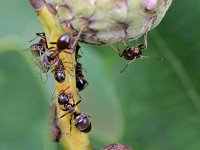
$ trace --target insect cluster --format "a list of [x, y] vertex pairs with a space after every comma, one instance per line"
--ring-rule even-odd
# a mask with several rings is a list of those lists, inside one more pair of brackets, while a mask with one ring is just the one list
[[[66, 33], [62, 35], [58, 38], [57, 42], [50, 42], [54, 47], [48, 47], [47, 41], [45, 33], [36, 33], [36, 37], [40, 38], [38, 42], [30, 46], [30, 52], [36, 65], [40, 68], [41, 72], [46, 74], [53, 73], [54, 78], [58, 84], [63, 84], [65, 80], [69, 80], [65, 73], [67, 72], [76, 79], [76, 83], [77, 91], [79, 92], [85, 89], [88, 83], [84, 76], [82, 71], [83, 69], [82, 65], [79, 61], [81, 55], [79, 54], [80, 46], [78, 43], [80, 36], [80, 32], [75, 38], [77, 39], [72, 40], [72, 33]], [[66, 113], [62, 116], [58, 116], [56, 112], [53, 122], [55, 129], [60, 132], [55, 132], [54, 137], [54, 141], [58, 142], [61, 137], [61, 131], [58, 124], [57, 119], [62, 119], [66, 115], [71, 115], [70, 122], [70, 133], [71, 135], [72, 123], [72, 119], [75, 126], [80, 132], [84, 132], [86, 133], [90, 131], [92, 126], [89, 119], [90, 115], [84, 112], [80, 112], [76, 110], [76, 106], [81, 102], [81, 96], [79, 101], [75, 103], [73, 91], [69, 91], [70, 84], [66, 89], [60, 90], [57, 97], [57, 102], [61, 110]], [[75, 54], [75, 65], [71, 62], [66, 62], [59, 57], [62, 52], [69, 54]], [[70, 63], [74, 67], [66, 67], [65, 63]], [[75, 76], [70, 73], [71, 71], [75, 71]], [[35, 38], [34, 39], [29, 42], [32, 42]]]
[[[76, 87], [78, 92], [82, 91], [87, 87], [88, 83], [83, 74], [83, 69], [82, 65], [79, 61], [82, 56], [81, 56], [79, 52], [81, 47], [78, 42], [81, 36], [81, 31], [75, 36], [70, 33], [66, 33], [62, 35], [58, 38], [57, 42], [51, 42], [49, 43], [55, 46], [51, 47], [48, 47], [46, 38], [45, 33], [36, 33], [36, 36], [40, 38], [38, 42], [30, 46], [30, 51], [36, 64], [38, 65], [42, 72], [47, 74], [49, 72], [53, 73], [54, 78], [59, 84], [63, 84], [67, 78], [69, 84], [69, 80], [65, 73], [67, 73], [76, 79]], [[63, 112], [66, 112], [62, 116], [58, 117], [56, 112], [56, 118], [60, 119], [67, 115], [71, 115], [70, 120], [70, 135], [72, 128], [72, 121], [75, 126], [80, 132], [84, 132], [86, 133], [90, 131], [92, 126], [89, 119], [90, 115], [84, 112], [80, 112], [76, 110], [76, 106], [81, 102], [81, 96], [79, 101], [75, 103], [74, 95], [73, 91], [69, 90], [70, 85], [68, 85], [66, 89], [63, 89], [58, 92], [57, 102]], [[119, 56], [129, 61], [125, 67], [120, 71], [122, 72], [137, 58], [153, 58], [151, 57], [142, 55], [142, 51], [147, 48], [147, 32], [144, 35], [144, 44], [138, 44], [135, 46], [127, 46], [125, 41], [122, 40], [124, 44], [125, 48], [122, 54], [119, 49], [111, 45], [113, 49], [117, 52]], [[73, 65], [73, 62], [63, 62], [65, 61], [59, 57], [62, 52], [69, 54], [69, 55], [74, 54], [75, 56], [75, 64]], [[59, 141], [61, 137], [61, 130], [59, 130], [59, 126], [55, 118], [53, 122], [56, 130], [54, 137], [55, 141]], [[67, 67], [64, 63], [69, 63], [74, 67]], [[75, 76], [70, 73], [71, 71], [75, 71]], [[33, 39], [32, 41], [36, 38]]]

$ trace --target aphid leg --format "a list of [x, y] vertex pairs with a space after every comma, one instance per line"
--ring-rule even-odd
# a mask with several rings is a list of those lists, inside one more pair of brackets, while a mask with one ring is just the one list
[[135, 61], [135, 58], [128, 63], [126, 65], [120, 72], [121, 73], [125, 71], [129, 64], [130, 64]]

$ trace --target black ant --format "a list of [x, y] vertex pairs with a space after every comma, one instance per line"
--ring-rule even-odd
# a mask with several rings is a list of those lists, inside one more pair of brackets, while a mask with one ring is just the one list
[[144, 36], [144, 44], [138, 44], [135, 46], [126, 46], [128, 45], [124, 42], [126, 41], [123, 41], [125, 46], [125, 48], [123, 52], [121, 53], [119, 49], [117, 49], [113, 46], [111, 45], [112, 48], [118, 53], [120, 57], [124, 57], [124, 59], [129, 60], [131, 61], [127, 63], [127, 65], [119, 72], [122, 73], [128, 66], [128, 65], [135, 61], [136, 58], [149, 58], [154, 59], [160, 61], [164, 59], [159, 59], [153, 58], [149, 56], [146, 56], [142, 55], [142, 51], [146, 49], [147, 49], [147, 33], [145, 33]]
[[48, 51], [48, 47], [46, 37], [44, 32], [40, 33], [36, 33], [36, 37], [34, 38], [30, 41], [28, 42], [31, 42], [37, 38], [37, 37], [41, 37], [40, 38], [39, 42], [31, 45], [30, 48], [30, 52], [31, 52], [33, 56], [37, 56], [37, 57], [42, 55], [44, 54], [47, 49]]
[[57, 82], [62, 83], [64, 82], [65, 78], [65, 67], [61, 59], [60, 58], [56, 61], [55, 66], [55, 68], [51, 71], [54, 73], [54, 77]]
[[66, 111], [68, 112], [66, 113], [59, 118], [61, 118], [68, 114], [69, 112], [72, 116], [71, 116], [70, 121], [70, 133], [71, 131], [71, 125], [72, 117], [73, 115], [73, 118], [75, 126], [80, 132], [86, 132], [84, 133], [90, 132], [91, 128], [91, 123], [88, 117], [90, 117], [90, 115], [86, 113], [82, 112], [80, 113], [75, 110], [75, 107], [82, 101], [80, 100], [75, 104], [71, 104], [69, 101], [70, 98], [73, 98], [73, 94], [71, 93], [65, 93], [65, 90], [61, 90], [59, 93], [58, 98], [58, 102], [59, 104], [64, 106], [64, 109], [61, 110]]
[[82, 71], [83, 67], [82, 69], [82, 63], [81, 65], [78, 61], [78, 59], [82, 57], [81, 56], [79, 53], [80, 48], [79, 44], [77, 44], [75, 56], [76, 64], [76, 71], [75, 69], [76, 73], [76, 86], [80, 92], [81, 91], [84, 89], [85, 89], [85, 88], [88, 84], [88, 83], [85, 79], [83, 74]]
[[79, 91], [81, 91], [86, 88], [86, 87], [88, 84], [88, 83], [85, 79], [83, 74], [82, 73], [82, 69], [83, 69], [81, 64], [79, 63], [77, 63], [76, 66], [76, 87], [77, 87]]

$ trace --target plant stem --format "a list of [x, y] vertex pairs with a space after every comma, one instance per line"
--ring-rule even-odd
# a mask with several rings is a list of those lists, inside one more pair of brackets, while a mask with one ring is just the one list
[[[92, 146], [90, 144], [87, 134], [79, 131], [74, 125], [72, 120], [72, 125], [70, 125], [70, 120], [71, 116], [72, 115], [68, 114], [61, 118], [59, 117], [66, 113], [62, 110], [56, 99], [57, 116], [58, 120], [58, 125], [60, 129], [62, 134], [59, 143], [63, 146], [64, 150], [92, 150]], [[51, 13], [45, 3], [40, 2], [42, 7], [36, 10], [36, 11], [43, 26], [45, 31], [46, 36], [48, 43], [49, 46], [54, 46], [56, 45], [51, 45], [50, 42], [56, 42], [59, 37], [66, 32], [65, 28], [65, 32], [60, 25], [54, 14]], [[71, 92], [73, 93], [75, 102], [79, 101], [78, 100], [78, 97], [76, 85], [75, 70], [74, 64], [76, 64], [75, 59], [75, 54], [67, 54], [63, 52], [58, 56], [63, 60], [65, 66], [65, 70], [66, 78], [64, 82], [60, 83], [56, 82], [56, 95], [58, 95], [59, 91], [64, 90], [69, 86], [69, 88], [65, 91], [67, 92]], [[70, 130], [70, 126], [72, 126], [72, 129], [70, 133]], [[68, 69], [71, 68], [72, 70]]]

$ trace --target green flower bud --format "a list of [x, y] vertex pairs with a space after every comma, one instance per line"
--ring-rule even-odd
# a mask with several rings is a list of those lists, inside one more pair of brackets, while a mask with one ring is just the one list
[[[131, 40], [139, 38], [142, 35], [158, 25], [164, 16], [170, 5], [173, 0], [83, 0], [45, 0], [48, 6], [52, 13], [54, 13], [56, 17], [62, 25], [63, 29], [67, 31], [71, 30], [77, 32], [82, 30], [82, 42], [94, 44], [109, 44], [121, 41], [122, 39], [127, 40]], [[31, 0], [36, 1], [38, 0]]]

